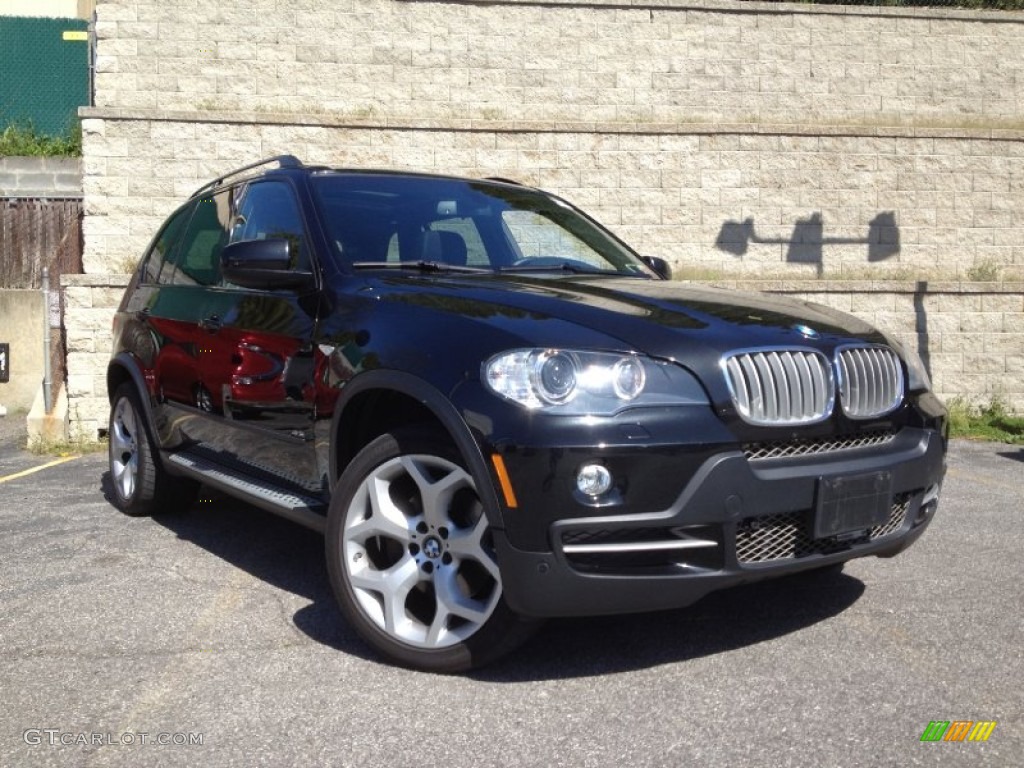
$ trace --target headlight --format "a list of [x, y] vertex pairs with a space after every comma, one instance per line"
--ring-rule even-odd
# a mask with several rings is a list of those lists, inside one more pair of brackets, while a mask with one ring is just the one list
[[891, 337], [885, 338], [889, 344], [906, 363], [908, 371], [907, 391], [931, 390], [931, 381], [925, 364], [917, 352]]
[[529, 373], [533, 387], [542, 401], [553, 404], [571, 401], [577, 392], [576, 363], [567, 352], [544, 351], [535, 357], [529, 367]]
[[708, 400], [696, 379], [681, 367], [633, 355], [558, 349], [516, 349], [494, 356], [483, 364], [482, 379], [490, 390], [527, 408], [540, 409], [567, 415], [611, 415], [629, 405], [665, 405], [706, 404]]

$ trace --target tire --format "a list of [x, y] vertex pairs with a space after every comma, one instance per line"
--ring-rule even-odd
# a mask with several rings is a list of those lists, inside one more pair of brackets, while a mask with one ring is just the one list
[[330, 582], [343, 615], [364, 640], [388, 660], [410, 668], [443, 673], [461, 672], [487, 663], [514, 649], [529, 637], [540, 623], [514, 615], [503, 600], [500, 573], [491, 543], [488, 524], [472, 478], [447, 436], [434, 430], [407, 429], [380, 436], [361, 451], [342, 474], [331, 502], [326, 535], [326, 553]]
[[114, 503], [121, 511], [130, 516], [143, 516], [163, 512], [175, 511], [188, 507], [195, 498], [199, 485], [191, 479], [175, 477], [166, 473], [160, 463], [136, 389], [131, 383], [124, 383], [116, 390], [112, 402], [108, 432], [109, 467]]

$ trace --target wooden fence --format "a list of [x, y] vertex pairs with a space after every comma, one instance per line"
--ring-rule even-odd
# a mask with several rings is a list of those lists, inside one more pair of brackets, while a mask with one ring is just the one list
[[50, 356], [51, 366], [51, 403], [66, 378], [66, 359], [63, 296], [61, 276], [82, 273], [83, 236], [82, 231], [83, 204], [78, 198], [0, 198], [0, 288], [42, 289], [43, 268], [48, 268], [51, 294], [50, 314], [51, 332]]

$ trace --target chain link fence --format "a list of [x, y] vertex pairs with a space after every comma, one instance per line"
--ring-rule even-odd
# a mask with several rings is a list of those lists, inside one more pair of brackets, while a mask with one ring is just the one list
[[68, 134], [77, 123], [77, 107], [89, 103], [89, 45], [88, 22], [77, 19], [28, 18], [0, 16], [0, 117], [0, 131], [9, 124], [29, 126], [41, 135], [60, 136]]

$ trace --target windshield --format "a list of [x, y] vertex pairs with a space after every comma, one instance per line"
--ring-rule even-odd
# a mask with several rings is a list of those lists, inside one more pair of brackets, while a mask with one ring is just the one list
[[313, 178], [313, 190], [329, 239], [344, 263], [354, 266], [428, 266], [469, 271], [603, 273], [647, 277], [654, 273], [617, 239], [563, 200], [537, 191], [508, 184], [377, 174], [326, 173]]

